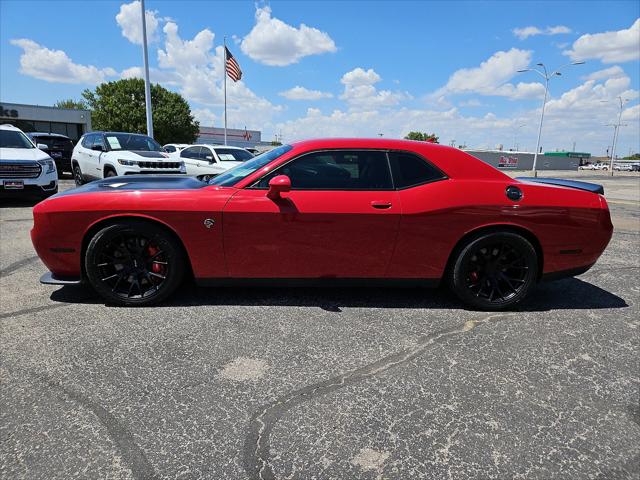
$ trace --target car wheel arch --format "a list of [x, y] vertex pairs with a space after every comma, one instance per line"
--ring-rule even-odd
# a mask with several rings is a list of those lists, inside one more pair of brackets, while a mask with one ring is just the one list
[[81, 273], [83, 280], [86, 276], [84, 261], [87, 248], [92, 238], [101, 230], [113, 224], [125, 222], [141, 222], [160, 227], [175, 239], [182, 249], [184, 256], [187, 260], [186, 270], [187, 276], [194, 277], [193, 270], [189, 253], [180, 237], [175, 230], [166, 223], [156, 218], [137, 214], [116, 214], [108, 217], [99, 219], [90, 225], [85, 231], [82, 240], [80, 260], [81, 258]]
[[538, 264], [538, 282], [542, 276], [544, 263], [544, 253], [539, 240], [535, 234], [530, 230], [519, 225], [509, 224], [492, 224], [475, 228], [465, 233], [456, 243], [449, 254], [442, 278], [446, 278], [454, 264], [458, 254], [471, 239], [489, 233], [507, 232], [519, 234], [530, 242], [534, 248], [536, 252]]
[[106, 175], [108, 171], [112, 171], [118, 175], [117, 169], [113, 165], [106, 163], [103, 168], [103, 177], [106, 177]]

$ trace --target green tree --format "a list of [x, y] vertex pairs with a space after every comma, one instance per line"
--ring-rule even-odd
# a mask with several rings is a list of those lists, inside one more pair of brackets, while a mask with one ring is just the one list
[[[137, 133], [146, 133], [146, 117], [144, 83], [143, 79], [131, 78], [101, 84], [93, 91], [87, 89], [82, 94], [92, 112], [92, 125], [95, 130], [118, 131]], [[199, 124], [194, 118], [187, 102], [180, 94], [170, 91], [156, 84], [151, 84], [151, 98], [154, 133], [154, 137], [160, 144], [171, 143], [194, 143], [199, 131]]]
[[410, 131], [404, 138], [408, 140], [423, 141], [434, 143], [439, 143], [439, 137], [432, 133], [432, 134], [423, 133], [418, 131]]
[[640, 160], [640, 153], [634, 153], [633, 155], [624, 157], [625, 160]]
[[88, 109], [88, 104], [84, 100], [64, 99], [65, 100], [60, 100], [56, 102], [53, 106], [57, 108], [71, 109], [86, 110]]

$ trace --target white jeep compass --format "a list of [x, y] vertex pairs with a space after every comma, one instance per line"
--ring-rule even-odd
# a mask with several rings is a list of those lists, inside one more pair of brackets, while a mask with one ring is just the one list
[[45, 198], [58, 192], [58, 178], [55, 161], [41, 150], [17, 127], [10, 125], [0, 125], [0, 195], [5, 196], [28, 196], [32, 195]]
[[92, 132], [84, 135], [74, 149], [72, 156], [72, 167], [76, 184], [81, 185], [87, 181], [115, 176], [138, 174], [182, 174], [186, 173], [184, 162], [179, 159], [170, 157], [154, 139], [145, 135], [119, 132]]

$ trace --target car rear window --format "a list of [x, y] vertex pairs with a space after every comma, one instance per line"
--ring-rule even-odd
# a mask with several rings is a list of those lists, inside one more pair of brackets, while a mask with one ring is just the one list
[[396, 188], [406, 188], [445, 178], [447, 178], [442, 172], [422, 158], [416, 155], [406, 152], [389, 152], [389, 158], [394, 178], [394, 184]]

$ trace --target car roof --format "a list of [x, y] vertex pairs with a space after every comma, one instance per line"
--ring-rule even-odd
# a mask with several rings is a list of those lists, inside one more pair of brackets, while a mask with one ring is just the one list
[[92, 134], [102, 134], [106, 135], [113, 134], [119, 134], [130, 135], [143, 136], [147, 137], [148, 135], [141, 133], [124, 132], [112, 131], [90, 131], [92, 132], [87, 132], [83, 135]]
[[216, 144], [209, 144], [201, 143], [203, 144], [199, 144], [189, 145], [192, 146], [204, 146], [209, 147], [215, 149], [222, 148], [226, 149], [245, 150], [244, 148], [235, 146]]
[[422, 156], [452, 177], [465, 178], [504, 180], [511, 178], [496, 168], [484, 162], [475, 156], [456, 148], [429, 142], [386, 138], [323, 138], [298, 141], [291, 144], [295, 153], [305, 153], [313, 150], [350, 149], [366, 149], [397, 150], [411, 152]]
[[0, 129], [5, 130], [22, 131], [22, 130], [15, 126], [10, 124], [1, 124], [0, 127]]
[[32, 136], [43, 136], [58, 137], [67, 139], [71, 139], [69, 137], [64, 135], [55, 133], [35, 132], [28, 132], [27, 135]]

